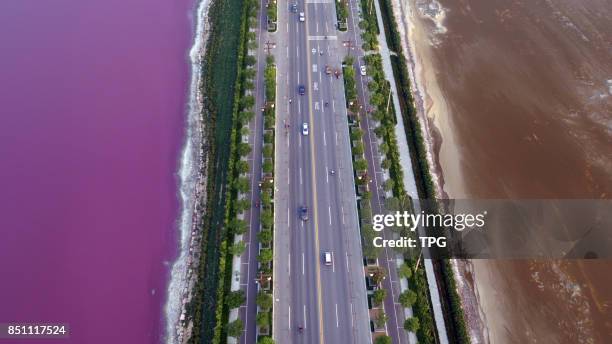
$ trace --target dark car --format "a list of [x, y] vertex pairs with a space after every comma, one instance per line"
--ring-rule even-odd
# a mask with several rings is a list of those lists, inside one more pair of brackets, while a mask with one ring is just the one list
[[298, 92], [300, 95], [304, 95], [305, 93], [305, 87], [303, 85], [299, 85], [298, 88]]
[[307, 221], [308, 219], [308, 208], [306, 206], [302, 206], [301, 208], [300, 206], [300, 219], [303, 221]]
[[297, 13], [297, 4], [292, 4], [291, 7], [291, 12], [296, 13]]

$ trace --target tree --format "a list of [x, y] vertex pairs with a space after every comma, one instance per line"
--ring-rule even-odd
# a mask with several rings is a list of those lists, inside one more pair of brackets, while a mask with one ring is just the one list
[[271, 308], [273, 303], [272, 296], [268, 293], [262, 290], [258, 294], [256, 298], [256, 302], [257, 304], [261, 309], [268, 310]]
[[392, 341], [390, 337], [386, 335], [382, 335], [377, 337], [374, 343], [377, 344], [392, 344]]
[[239, 256], [244, 252], [246, 248], [246, 244], [242, 240], [232, 244], [232, 246], [230, 248], [230, 253], [235, 256]]
[[409, 289], [400, 294], [398, 299], [399, 299], [400, 304], [404, 307], [410, 307], [415, 303], [417, 298], [417, 294], [413, 291]]
[[387, 158], [386, 159], [385, 157], [381, 163], [381, 167], [384, 169], [388, 170], [390, 168], [391, 164], [391, 160]]
[[260, 253], [257, 259], [262, 264], [266, 264], [273, 260], [273, 254], [272, 250], [267, 248], [264, 248], [260, 250]]
[[273, 171], [273, 165], [270, 159], [265, 159], [263, 166], [263, 172], [266, 173], [272, 173]]
[[379, 149], [380, 153], [384, 154], [388, 154], [387, 153], [389, 149], [389, 148], [386, 142], [384, 142], [379, 145]]
[[381, 288], [382, 289], [378, 289], [375, 291], [374, 292], [372, 296], [372, 300], [375, 305], [380, 305], [384, 300], [386, 296], [386, 290]]
[[251, 55], [247, 55], [246, 57], [245, 55], [245, 63], [247, 66], [251, 66], [255, 65], [256, 61], [257, 61], [255, 57], [256, 56]]
[[270, 337], [266, 337], [268, 336], [264, 337], [260, 337], [259, 341], [258, 339], [258, 344], [275, 344], [274, 340]]
[[242, 334], [243, 329], [243, 325], [242, 321], [239, 318], [234, 321], [229, 323], [227, 326], [227, 332], [228, 336], [232, 337], [237, 338]]
[[272, 239], [272, 232], [269, 230], [263, 230], [258, 233], [258, 240], [263, 244], [267, 244], [271, 243]]
[[237, 191], [241, 193], [245, 193], [249, 191], [250, 187], [250, 182], [248, 178], [242, 177], [240, 177], [235, 180], [235, 186]]
[[354, 162], [354, 166], [355, 170], [359, 171], [363, 171], [367, 169], [367, 163], [364, 159], [360, 158]]
[[411, 332], [417, 332], [420, 327], [419, 319], [415, 317], [409, 317], [411, 318], [406, 319], [404, 323], [404, 329]]
[[412, 271], [409, 265], [405, 263], [402, 263], [398, 270], [398, 275], [403, 278], [409, 279], [412, 275]]
[[238, 145], [237, 150], [240, 156], [246, 156], [251, 152], [251, 148], [249, 144], [241, 142]]
[[226, 302], [227, 306], [231, 309], [236, 308], [240, 306], [245, 302], [245, 298], [244, 291], [242, 290], [236, 290], [238, 291], [233, 291], [228, 294], [226, 298]]
[[274, 220], [273, 217], [272, 212], [268, 210], [264, 211], [263, 211], [261, 215], [260, 220], [262, 226], [265, 230], [269, 230], [272, 228], [273, 220]]
[[380, 312], [374, 321], [377, 328], [382, 328], [388, 320], [388, 316], [384, 313], [386, 312]]
[[235, 205], [237, 212], [241, 213], [245, 211], [250, 208], [251, 204], [249, 200], [247, 199], [241, 199], [237, 200]]
[[263, 149], [263, 156], [266, 158], [272, 158], [273, 154], [274, 154], [274, 150], [272, 146], [273, 145], [265, 145]]
[[228, 229], [233, 230], [234, 234], [238, 234], [237, 235], [245, 233], [248, 227], [246, 221], [239, 219], [235, 218], [228, 223]]
[[394, 180], [390, 179], [387, 179], [383, 184], [383, 189], [388, 192], [392, 190], [394, 186]]
[[359, 143], [355, 145], [352, 149], [353, 154], [356, 155], [360, 156], [363, 155], [364, 151], [363, 146], [360, 141]]
[[252, 108], [253, 107], [255, 103], [255, 99], [254, 96], [250, 95], [249, 95], [242, 97], [240, 101], [241, 105], [241, 108], [246, 109]]
[[269, 313], [267, 312], [259, 312], [256, 317], [256, 322], [258, 326], [263, 327], [267, 327], [269, 324]]
[[249, 172], [250, 167], [248, 163], [247, 162], [243, 160], [239, 160], [236, 164], [236, 168], [239, 173], [243, 174]]
[[254, 112], [252, 111], [241, 111], [238, 116], [241, 123], [248, 123], [254, 116]]

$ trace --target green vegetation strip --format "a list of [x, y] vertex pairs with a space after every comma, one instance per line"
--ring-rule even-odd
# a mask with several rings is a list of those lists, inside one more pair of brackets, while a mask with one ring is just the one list
[[349, 13], [349, 7], [348, 0], [335, 0], [336, 7], [337, 23], [338, 27], [337, 28], [341, 31], [346, 31], [348, 27], [347, 26], [348, 17]]
[[374, 3], [375, 0], [361, 0], [361, 4], [363, 20], [359, 24], [360, 29], [363, 30], [361, 37], [363, 41], [362, 47], [364, 51], [375, 50], [378, 48], [378, 42], [377, 35], [379, 34], [379, 30]]
[[[401, 45], [401, 38], [393, 14], [391, 0], [379, 0], [389, 48], [396, 52], [396, 56], [392, 55], [391, 59], [399, 93], [401, 111], [405, 126], [408, 143], [410, 147], [412, 162], [420, 198], [435, 200], [436, 192], [428, 162], [426, 145], [418, 118], [412, 95], [408, 69]], [[437, 264], [443, 276], [443, 285], [442, 289], [448, 302], [450, 317], [452, 321], [449, 325], [454, 342], [465, 344], [470, 343], [465, 317], [449, 260], [442, 260]], [[422, 283], [425, 289], [427, 283]], [[425, 290], [419, 293], [425, 294]]]
[[[228, 1], [215, 1], [209, 10], [211, 21], [211, 28], [202, 70], [202, 94], [205, 95], [204, 102], [203, 117], [210, 121], [208, 127], [214, 135], [214, 144], [210, 147], [211, 160], [207, 190], [208, 203], [203, 215], [203, 236], [201, 261], [199, 267], [199, 279], [196, 285], [195, 296], [188, 308], [188, 315], [193, 318], [194, 328], [189, 343], [221, 343], [227, 317], [227, 307], [223, 302], [231, 281], [231, 264], [226, 264], [233, 251], [228, 249], [228, 243], [233, 241], [234, 233], [233, 228], [227, 225], [229, 219], [234, 217], [237, 210], [236, 196], [238, 192], [235, 182], [238, 175], [237, 162], [239, 158], [239, 134], [242, 122], [238, 120], [238, 109], [248, 105], [241, 97], [244, 92], [244, 85], [250, 81], [243, 73], [245, 65], [247, 23], [253, 6], [258, 6], [255, 0], [230, 0]], [[239, 16], [243, 20], [237, 21], [232, 19]], [[227, 197], [227, 186], [231, 188]]]
[[275, 32], [277, 29], [277, 19], [278, 21], [277, 12], [277, 0], [268, 0], [267, 5], [266, 3], [267, 11], [267, 30], [270, 32]]
[[[385, 154], [385, 158], [382, 162], [382, 167], [389, 170], [391, 181], [386, 181], [383, 187], [391, 189], [394, 197], [386, 201], [386, 208], [411, 209], [403, 182], [403, 173], [399, 156], [399, 150], [395, 133], [396, 118], [395, 111], [391, 97], [390, 83], [386, 80], [383, 71], [381, 55], [377, 54], [371, 54], [364, 57], [368, 71], [367, 72], [372, 79], [368, 84], [368, 88], [371, 94], [370, 101], [375, 110], [369, 115], [381, 124], [374, 131], [375, 135], [383, 140], [384, 144], [380, 147], [381, 153]], [[408, 261], [408, 266], [416, 269], [409, 279], [409, 288], [416, 297], [412, 304], [414, 314], [420, 325], [415, 327], [418, 339], [422, 343], [435, 343], [435, 330], [430, 308], [428, 289], [423, 269], [418, 267], [413, 261]], [[361, 36], [377, 36], [378, 27], [371, 23], [359, 24], [367, 31]], [[369, 225], [362, 228], [365, 240], [371, 241], [371, 237], [378, 235]], [[365, 14], [364, 21], [369, 17], [374, 21], [374, 12], [368, 14], [368, 1], [362, 0], [362, 6]], [[378, 249], [365, 245], [364, 252], [370, 257], [376, 257]], [[406, 302], [407, 306], [411, 303]]]
[[260, 218], [261, 230], [257, 236], [262, 247], [257, 258], [260, 264], [258, 274], [260, 278], [259, 284], [260, 290], [256, 302], [259, 307], [256, 319], [260, 335], [257, 342], [271, 342], [273, 309], [272, 294], [272, 285], [274, 281], [271, 281], [273, 265], [273, 242], [274, 220], [274, 207], [273, 203], [274, 195], [274, 142], [275, 128], [276, 68], [273, 56], [266, 57], [266, 67], [264, 73], [264, 79], [266, 103], [264, 107], [264, 117], [263, 174], [263, 179], [261, 183], [261, 213]]

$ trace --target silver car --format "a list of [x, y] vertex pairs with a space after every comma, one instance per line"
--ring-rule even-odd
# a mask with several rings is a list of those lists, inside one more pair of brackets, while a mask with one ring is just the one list
[[303, 123], [302, 128], [302, 134], [305, 136], [307, 136], [309, 133], [308, 123]]

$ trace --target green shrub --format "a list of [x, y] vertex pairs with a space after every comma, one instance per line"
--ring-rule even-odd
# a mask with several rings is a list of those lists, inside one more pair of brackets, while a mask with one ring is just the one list
[[272, 307], [273, 303], [272, 296], [268, 293], [262, 290], [258, 294], [256, 300], [257, 305], [262, 309], [264, 310], [268, 310]]
[[243, 325], [242, 321], [239, 318], [232, 322], [227, 325], [227, 332], [228, 336], [236, 338], [240, 337], [243, 331]]
[[419, 319], [415, 317], [409, 317], [411, 318], [407, 318], [404, 322], [404, 329], [411, 332], [417, 332], [420, 327]]
[[399, 295], [398, 302], [404, 307], [412, 307], [416, 301], [417, 299], [417, 294], [413, 291], [409, 289], [407, 289]]
[[381, 304], [384, 300], [386, 296], [386, 290], [381, 288], [382, 289], [378, 289], [372, 293], [372, 302], [377, 306]]
[[226, 302], [227, 306], [231, 309], [236, 308], [244, 304], [245, 300], [245, 295], [243, 290], [236, 290], [238, 291], [233, 291], [227, 294], [226, 298]]

